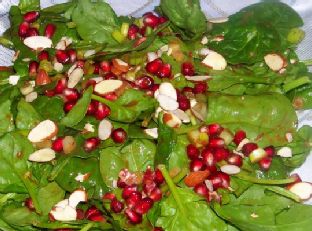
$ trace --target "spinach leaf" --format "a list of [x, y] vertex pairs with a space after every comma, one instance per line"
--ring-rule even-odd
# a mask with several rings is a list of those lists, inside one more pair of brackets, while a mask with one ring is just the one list
[[291, 100], [293, 105], [295, 109], [300, 110], [312, 109], [312, 96], [311, 98], [312, 92], [312, 84], [305, 84], [305, 85], [295, 89], [287, 93], [288, 98]]
[[18, 6], [23, 13], [25, 13], [31, 11], [36, 11], [40, 10], [40, 0], [20, 0]]
[[169, 164], [169, 170], [175, 168], [179, 168], [181, 169], [188, 165], [189, 161], [186, 154], [186, 147], [189, 143], [189, 141], [186, 135], [178, 135], [176, 141], [176, 146], [175, 144], [170, 155]]
[[87, 111], [89, 105], [91, 101], [92, 91], [93, 93], [93, 88], [91, 87], [89, 87], [84, 93], [82, 97], [68, 114], [61, 120], [61, 124], [68, 127], [72, 127], [78, 124], [84, 117]]
[[10, 100], [6, 100], [0, 103], [0, 122], [1, 120], [0, 127], [0, 135], [2, 135], [7, 132], [13, 131], [15, 127], [14, 125], [13, 116], [11, 112], [11, 102]]
[[41, 117], [45, 119], [49, 119], [55, 121], [60, 121], [65, 115], [63, 108], [64, 103], [62, 99], [58, 97], [52, 97], [50, 98], [46, 96], [39, 96], [36, 100], [32, 102], [32, 105], [35, 109], [40, 115]]
[[118, 43], [112, 38], [112, 32], [119, 29], [119, 23], [118, 18], [113, 10], [110, 5], [101, 0], [94, 1], [88, 0], [79, 0], [76, 7], [72, 13], [72, 19], [76, 26], [78, 32], [82, 39], [96, 42], [101, 43], [114, 44]]
[[16, 127], [21, 130], [27, 130], [31, 129], [37, 125], [41, 120], [41, 118], [40, 116], [30, 103], [28, 103], [23, 99], [21, 99], [18, 104], [17, 107], [18, 112], [16, 118]]
[[199, 0], [178, 0], [174, 1], [168, 0], [161, 0], [160, 7], [163, 13], [168, 17], [175, 27], [172, 29], [177, 29], [177, 33], [182, 32], [182, 35], [187, 39], [199, 38], [202, 34], [206, 32], [207, 29], [206, 18], [204, 14], [201, 10]]

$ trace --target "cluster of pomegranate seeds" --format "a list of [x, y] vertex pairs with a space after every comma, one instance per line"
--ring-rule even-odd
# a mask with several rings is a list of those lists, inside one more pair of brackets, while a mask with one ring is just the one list
[[170, 78], [172, 74], [171, 67], [171, 65], [167, 63], [164, 63], [161, 58], [159, 58], [147, 63], [145, 68], [148, 73], [154, 75], [158, 76], [160, 78]]
[[121, 170], [120, 174], [118, 179], [117, 186], [122, 189], [122, 199], [119, 200], [113, 193], [107, 193], [103, 196], [103, 200], [110, 201], [110, 208], [113, 213], [119, 213], [123, 212], [126, 216], [128, 220], [131, 224], [138, 224], [142, 222], [142, 216], [148, 212], [153, 206], [155, 202], [159, 201], [162, 197], [162, 193], [160, 189], [160, 185], [164, 182], [164, 178], [160, 170], [156, 169], [154, 172], [149, 166], [144, 173], [142, 182], [137, 182], [135, 174], [131, 174], [127, 169]]

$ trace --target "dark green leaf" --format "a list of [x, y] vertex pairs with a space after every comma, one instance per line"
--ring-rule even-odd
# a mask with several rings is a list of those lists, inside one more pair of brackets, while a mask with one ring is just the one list
[[36, 126], [41, 120], [41, 118], [40, 116], [30, 103], [28, 103], [23, 99], [21, 100], [20, 100], [17, 107], [18, 113], [16, 117], [16, 127], [21, 130], [29, 130]]
[[11, 101], [9, 100], [5, 100], [5, 101], [0, 103], [0, 122], [1, 120], [0, 127], [0, 135], [2, 135], [7, 132], [13, 131], [14, 130], [14, 126], [13, 117], [11, 111]]
[[39, 96], [36, 100], [32, 102], [32, 105], [41, 116], [44, 119], [49, 119], [55, 121], [60, 121], [65, 115], [63, 108], [64, 103], [62, 99], [57, 97], [52, 97], [50, 98], [46, 96]]

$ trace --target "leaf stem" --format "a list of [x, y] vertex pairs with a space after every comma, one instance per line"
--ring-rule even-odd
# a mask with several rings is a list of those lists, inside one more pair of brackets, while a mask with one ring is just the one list
[[234, 176], [237, 177], [240, 179], [251, 182], [257, 184], [277, 185], [280, 185], [292, 183], [296, 180], [294, 178], [282, 179], [260, 179], [253, 176], [247, 175], [243, 173], [240, 173]]
[[109, 106], [112, 105], [112, 102], [99, 96], [92, 94], [91, 99], [98, 101], [105, 104]]
[[[187, 174], [188, 173], [188, 169], [187, 168], [183, 168], [176, 176], [174, 176], [172, 180], [174, 184], [176, 184], [180, 182]], [[166, 184], [161, 187], [161, 191], [164, 193], [168, 191], [169, 189], [169, 188], [168, 184]]]
[[85, 225], [80, 231], [87, 231], [91, 229], [94, 225], [94, 223], [89, 223]]
[[289, 91], [294, 89], [300, 86], [311, 82], [310, 78], [307, 76], [303, 76], [305, 77], [300, 77], [300, 78], [285, 84], [284, 84], [283, 88], [286, 93]]
[[197, 124], [197, 125], [185, 127], [179, 128], [174, 129], [174, 130], [178, 135], [185, 134], [191, 131], [198, 129], [202, 124]]

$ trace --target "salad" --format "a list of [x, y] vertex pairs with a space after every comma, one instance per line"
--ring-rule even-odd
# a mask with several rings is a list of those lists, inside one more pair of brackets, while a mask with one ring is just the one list
[[308, 71], [311, 60], [300, 61], [295, 51], [296, 46], [304, 37], [302, 18], [288, 5], [275, 1], [266, 1], [249, 6], [226, 18], [207, 18], [202, 11], [198, 0], [162, 0], [154, 12], [148, 12], [139, 18], [118, 16], [105, 1], [78, 0], [41, 9], [39, 0], [21, 0], [18, 6], [11, 6], [10, 13], [11, 26], [0, 38], [0, 44], [15, 51], [13, 67], [0, 67], [0, 229], [5, 231], [64, 230], [138, 230], [195, 231], [199, 230], [308, 231], [312, 225], [312, 206], [303, 203], [312, 197], [312, 184], [301, 180], [299, 175], [290, 173], [304, 162], [312, 149], [312, 129], [309, 125], [298, 128], [296, 110], [312, 109], [312, 75]]

